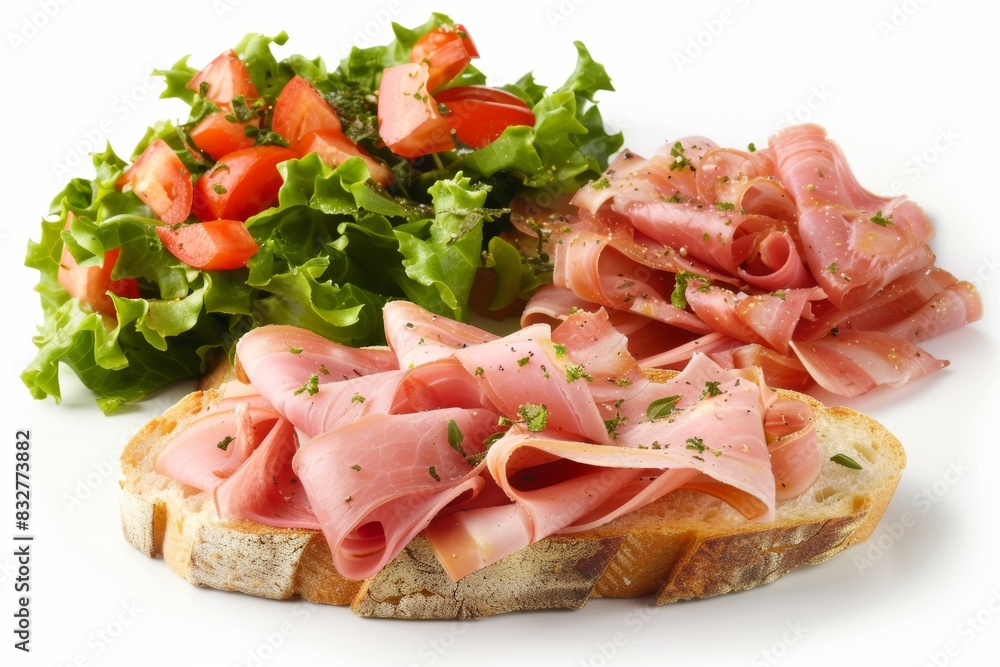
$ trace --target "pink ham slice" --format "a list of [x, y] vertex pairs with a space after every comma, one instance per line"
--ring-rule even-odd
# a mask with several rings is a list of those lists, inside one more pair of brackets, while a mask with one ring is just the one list
[[919, 271], [933, 264], [934, 256], [927, 243], [933, 233], [931, 223], [922, 209], [904, 197], [892, 199], [875, 196], [860, 186], [850, 169], [839, 147], [827, 138], [825, 131], [817, 125], [802, 125], [788, 128], [774, 135], [769, 142], [777, 167], [778, 176], [796, 202], [798, 213], [798, 228], [805, 250], [805, 258], [813, 275], [837, 308], [846, 309], [862, 302], [900, 277]]
[[342, 420], [353, 419], [368, 413], [385, 413], [399, 409], [405, 398], [399, 388], [406, 375], [406, 371], [399, 371], [394, 353], [387, 349], [355, 349], [335, 343], [305, 330], [283, 325], [272, 325], [258, 328], [244, 335], [237, 345], [237, 357], [249, 381], [276, 410], [307, 435], [314, 436], [325, 432]]
[[279, 414], [257, 396], [224, 399], [214, 408], [177, 433], [157, 457], [155, 468], [158, 473], [200, 491], [212, 491], [242, 465], [251, 455], [279, 418]]
[[260, 445], [238, 470], [215, 489], [215, 497], [220, 517], [231, 519], [249, 519], [265, 525], [284, 528], [297, 528], [319, 530], [321, 526], [311, 508], [309, 498], [292, 469], [292, 459], [297, 447], [297, 440], [294, 428], [289, 420], [279, 419]]
[[382, 310], [386, 338], [397, 359], [397, 366], [402, 369], [410, 369], [422, 364], [450, 357], [453, 351], [467, 346], [495, 340], [498, 336], [474, 326], [436, 315], [408, 301], [389, 301]]
[[[691, 368], [663, 386], [647, 385], [650, 391], [623, 402], [628, 424], [612, 446], [553, 438], [516, 425], [490, 448], [487, 458], [488, 471], [515, 503], [451, 513], [432, 522], [425, 533], [451, 577], [455, 580], [549, 535], [590, 529], [646, 504], [680, 487], [691, 487], [718, 495], [749, 517], [768, 522], [774, 517], [775, 487], [764, 428], [765, 401], [771, 392], [759, 386], [759, 375], [723, 371], [702, 356]], [[625, 408], [625, 404], [642, 403], [661, 392], [676, 392], [675, 410], [645, 416], [646, 408]]]
[[474, 377], [489, 400], [504, 415], [516, 420], [522, 405], [545, 405], [547, 412], [547, 428], [562, 437], [579, 437], [597, 442], [609, 442], [607, 429], [589, 387], [588, 377], [593, 378], [586, 366], [575, 361], [570, 353], [556, 348], [549, 336], [548, 327], [535, 325], [504, 338], [456, 351], [454, 355], [468, 373]]
[[[394, 557], [439, 513], [456, 501], [472, 499], [485, 484], [478, 474], [482, 464], [474, 469], [465, 458], [483, 451], [485, 439], [496, 430], [497, 414], [489, 410], [443, 409], [404, 415], [369, 415], [344, 424], [305, 443], [295, 455], [292, 466], [305, 488], [331, 548], [336, 569], [347, 578], [362, 579], [372, 576]], [[456, 438], [449, 431], [462, 433], [457, 447]]]

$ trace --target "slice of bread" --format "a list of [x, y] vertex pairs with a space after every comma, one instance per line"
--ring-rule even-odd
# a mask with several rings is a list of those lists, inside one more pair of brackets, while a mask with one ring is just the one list
[[[299, 596], [313, 602], [350, 606], [355, 613], [369, 617], [420, 619], [472, 618], [521, 610], [582, 607], [591, 597], [653, 597], [658, 604], [749, 589], [772, 581], [801, 564], [817, 564], [871, 535], [893, 495], [906, 460], [900, 442], [877, 422], [853, 409], [823, 406], [814, 399], [789, 392], [813, 406], [823, 466], [818, 481], [800, 497], [777, 503], [776, 521], [764, 524], [750, 522], [726, 504], [702, 493], [680, 491], [598, 528], [579, 534], [549, 537], [453, 583], [422, 536], [415, 539], [377, 575], [365, 581], [348, 580], [335, 570], [327, 542], [319, 531], [271, 528], [251, 521], [220, 520], [211, 497], [190, 490], [154, 472], [155, 459], [174, 433], [217, 401], [221, 393], [211, 387], [193, 393], [143, 427], [123, 449], [120, 506], [122, 528], [127, 541], [149, 557], [161, 556], [175, 572], [194, 584], [277, 599]], [[829, 459], [843, 453], [862, 465], [858, 471]]]

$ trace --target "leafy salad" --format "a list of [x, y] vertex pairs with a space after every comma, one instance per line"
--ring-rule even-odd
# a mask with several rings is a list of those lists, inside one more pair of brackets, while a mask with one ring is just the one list
[[444, 15], [436, 14], [413, 30], [394, 24], [395, 39], [389, 45], [353, 50], [333, 71], [319, 58], [274, 55], [288, 37], [251, 34], [200, 70], [189, 65], [187, 56], [159, 73], [166, 83], [162, 97], [176, 97], [191, 105], [188, 119], [153, 124], [126, 161], [109, 147], [93, 156], [94, 178], [74, 178], [54, 199], [38, 240], [29, 242], [25, 265], [37, 269], [44, 320], [34, 340], [39, 352], [21, 377], [34, 397], [60, 399], [59, 364], [68, 365], [107, 413], [168, 383], [203, 373], [212, 360], [230, 353], [241, 334], [264, 323], [296, 324], [351, 346], [383, 343], [381, 308], [389, 299], [405, 298], [439, 314], [466, 321], [475, 282], [487, 277], [489, 309], [501, 310], [549, 280], [551, 268], [544, 255], [530, 256], [502, 237], [514, 198], [541, 199], [571, 192], [600, 175], [623, 140], [605, 129], [594, 95], [614, 89], [604, 68], [577, 42], [577, 65], [564, 84], [553, 90], [538, 83], [530, 73], [513, 83], [493, 87], [471, 61], [479, 55], [469, 32]]

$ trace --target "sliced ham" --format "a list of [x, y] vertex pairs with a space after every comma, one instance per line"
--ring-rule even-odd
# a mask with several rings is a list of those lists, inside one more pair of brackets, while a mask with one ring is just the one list
[[922, 270], [933, 264], [934, 256], [927, 243], [933, 233], [930, 221], [918, 206], [904, 197], [890, 199], [873, 195], [860, 186], [850, 169], [839, 147], [828, 139], [824, 130], [817, 125], [802, 125], [785, 129], [772, 137], [769, 143], [777, 166], [778, 176], [796, 202], [798, 213], [798, 230], [804, 244], [806, 260], [814, 277], [838, 308], [847, 308], [865, 300], [900, 277]]
[[200, 491], [212, 491], [247, 460], [279, 418], [279, 413], [271, 407], [256, 401], [229, 399], [225, 404], [221, 404], [198, 418], [177, 434], [159, 454], [155, 466], [156, 472]]
[[215, 498], [220, 517], [231, 519], [249, 519], [265, 525], [284, 528], [297, 528], [317, 530], [321, 527], [311, 507], [308, 495], [292, 469], [292, 459], [298, 445], [294, 427], [288, 420], [280, 418], [250, 457], [230, 476], [215, 489]]
[[[483, 451], [485, 439], [496, 430], [497, 414], [486, 409], [468, 410], [451, 408], [403, 415], [369, 415], [339, 426], [305, 443], [294, 456], [294, 469], [305, 488], [331, 548], [336, 569], [347, 578], [364, 579], [378, 572], [438, 514], [455, 501], [475, 496], [485, 483], [478, 476], [479, 468], [471, 466], [466, 457]], [[461, 433], [461, 441], [457, 446], [449, 431]]]
[[[660, 392], [676, 392], [670, 407], [659, 410], [624, 408], [629, 416], [613, 447], [532, 433], [518, 424], [492, 446], [487, 456], [488, 471], [514, 503], [494, 508], [467, 509], [436, 519], [427, 529], [428, 538], [451, 577], [455, 580], [551, 534], [584, 531], [644, 505], [678, 488], [694, 488], [717, 495], [751, 518], [769, 522], [774, 516], [775, 478], [772, 473], [764, 423], [765, 405], [773, 396], [752, 373], [726, 372], [701, 356], [690, 368], [673, 380], [622, 403], [643, 403]], [[787, 474], [795, 484], [815, 471], [788, 467]], [[808, 449], [807, 425], [800, 425], [802, 450]], [[791, 441], [788, 425], [781, 424], [783, 437]]]

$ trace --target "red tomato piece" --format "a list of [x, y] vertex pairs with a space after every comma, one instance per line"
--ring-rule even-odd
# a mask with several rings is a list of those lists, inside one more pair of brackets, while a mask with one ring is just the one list
[[449, 123], [441, 114], [435, 101], [428, 91], [428, 66], [424, 63], [409, 63], [386, 68], [383, 72], [379, 89], [377, 113], [379, 133], [388, 148], [394, 153], [403, 157], [412, 158], [454, 148], [454, 144]]
[[463, 71], [473, 58], [478, 57], [478, 50], [462, 24], [440, 26], [428, 32], [418, 39], [411, 51], [410, 58], [411, 63], [427, 62], [430, 73], [427, 87], [430, 92], [450, 81]]
[[231, 48], [217, 57], [196, 75], [192, 79], [188, 84], [189, 88], [199, 92], [202, 83], [208, 83], [206, 97], [216, 104], [228, 108], [235, 97], [242, 95], [248, 104], [261, 96], [253, 84], [248, 70], [245, 65]]
[[249, 259], [260, 249], [242, 221], [237, 220], [219, 219], [175, 227], [163, 226], [156, 227], [157, 234], [168, 251], [179, 260], [192, 267], [205, 270], [229, 270], [244, 267]]
[[481, 148], [491, 143], [499, 137], [507, 127], [519, 125], [534, 126], [535, 116], [526, 103], [516, 96], [503, 90], [480, 86], [466, 86], [447, 89], [438, 94], [437, 100], [450, 111], [445, 117], [459, 141], [474, 148]]
[[310, 83], [296, 74], [285, 86], [275, 101], [272, 119], [272, 130], [280, 135], [291, 145], [310, 132], [318, 130], [341, 130], [341, 124], [336, 112]]
[[131, 186], [132, 191], [147, 205], [160, 220], [169, 224], [176, 224], [185, 221], [191, 212], [193, 189], [190, 173], [181, 160], [165, 141], [158, 139], [149, 145], [130, 167], [129, 166], [115, 184], [119, 187]]
[[313, 152], [317, 153], [323, 161], [331, 166], [336, 167], [351, 157], [358, 156], [364, 161], [374, 181], [384, 186], [388, 186], [393, 180], [393, 175], [390, 169], [354, 143], [342, 132], [330, 130], [317, 130], [307, 134], [295, 144], [294, 148], [301, 156]]
[[[106, 252], [101, 266], [81, 267], [67, 248], [63, 247], [57, 276], [57, 280], [72, 297], [101, 313], [114, 316], [115, 312], [113, 301], [109, 293], [128, 298], [136, 298], [140, 297], [138, 281], [134, 278], [111, 279], [111, 274], [121, 252], [117, 247]], [[71, 214], [66, 226], [68, 230], [72, 218]]]
[[530, 110], [527, 104], [519, 97], [505, 90], [482, 85], [471, 85], [467, 86], [456, 86], [445, 89], [435, 94], [435, 99], [442, 103], [457, 100], [474, 99], [523, 107]]
[[221, 157], [214, 167], [200, 177], [194, 185], [194, 196], [191, 209], [195, 216], [204, 221], [220, 219], [231, 219], [243, 221], [276, 203], [279, 189], [284, 181], [276, 167], [280, 163], [299, 156], [296, 152], [288, 148], [269, 145], [240, 149]]
[[246, 135], [245, 128], [250, 125], [259, 127], [259, 119], [255, 118], [244, 123], [228, 121], [225, 116], [230, 113], [225, 110], [220, 110], [204, 117], [189, 133], [190, 138], [197, 147], [212, 157], [217, 160], [226, 154], [242, 148], [247, 148], [255, 145], [255, 139]]

